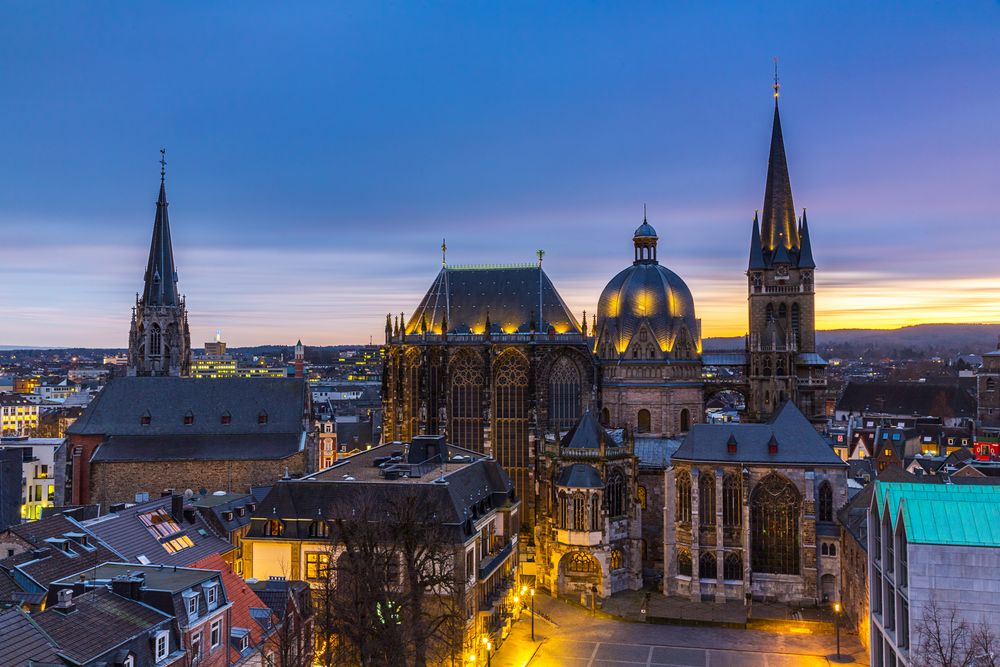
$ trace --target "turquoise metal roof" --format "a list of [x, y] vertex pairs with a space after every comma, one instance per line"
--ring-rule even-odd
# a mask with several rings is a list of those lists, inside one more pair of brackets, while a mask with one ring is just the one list
[[892, 526], [895, 531], [898, 518], [902, 516], [906, 529], [907, 541], [914, 543], [943, 544], [986, 547], [1000, 547], [1000, 486], [909, 483], [896, 483], [876, 481], [875, 495], [879, 517], [884, 517], [884, 512], [889, 511]]

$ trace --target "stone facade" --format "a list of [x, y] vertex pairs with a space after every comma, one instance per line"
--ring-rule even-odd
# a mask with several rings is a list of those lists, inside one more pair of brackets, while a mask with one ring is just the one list
[[665, 477], [663, 468], [644, 468], [640, 463], [638, 479], [638, 497], [641, 513], [641, 535], [640, 546], [644, 576], [654, 580], [662, 577], [664, 564], [663, 557], [664, 518], [667, 507], [665, 496]]
[[[824, 480], [831, 485], [837, 507], [846, 501], [846, 472], [841, 468], [776, 467], [747, 464], [696, 464], [677, 462], [666, 474], [667, 496], [673, 499], [673, 517], [668, 509], [665, 530], [665, 593], [690, 597], [692, 601], [743, 600], [748, 592], [756, 599], [812, 605], [822, 602], [825, 581], [827, 591], [839, 589], [840, 556], [822, 556], [820, 547], [824, 539], [817, 538], [816, 491]], [[794, 532], [789, 531], [788, 539], [798, 538], [795, 572], [753, 571], [751, 496], [765, 478], [790, 483], [799, 496]], [[702, 501], [702, 492], [710, 489], [714, 495], [712, 501]], [[686, 480], [690, 476], [690, 501], [684, 500]], [[715, 571], [704, 571], [713, 561]], [[710, 516], [701, 515], [705, 509], [712, 510]], [[827, 527], [837, 531], [831, 520]], [[707, 474], [712, 481], [702, 481]], [[730, 487], [735, 495], [728, 496]]]
[[90, 502], [101, 504], [105, 512], [109, 504], [124, 502], [135, 502], [137, 493], [147, 493], [149, 498], [157, 498], [164, 490], [171, 489], [180, 492], [190, 488], [196, 495], [201, 487], [211, 492], [219, 490], [241, 493], [248, 492], [251, 486], [267, 486], [286, 476], [300, 476], [309, 472], [306, 465], [306, 451], [300, 451], [287, 458], [274, 460], [175, 461], [100, 462], [90, 465]]
[[864, 547], [848, 530], [844, 530], [841, 542], [841, 582], [840, 597], [843, 608], [845, 626], [855, 630], [863, 646], [867, 649], [870, 643], [869, 585], [867, 573], [867, 554]]
[[977, 414], [978, 420], [982, 425], [995, 427], [1000, 425], [1000, 341], [998, 341], [998, 349], [983, 355], [983, 363], [977, 373], [977, 401], [978, 405]]

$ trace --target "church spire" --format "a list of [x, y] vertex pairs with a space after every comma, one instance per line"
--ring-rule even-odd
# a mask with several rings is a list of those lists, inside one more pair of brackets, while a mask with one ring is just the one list
[[799, 268], [815, 269], [816, 266], [812, 255], [810, 238], [809, 234], [807, 218], [805, 209], [803, 209], [800, 231], [800, 240], [801, 246], [798, 264]]
[[755, 211], [753, 222], [752, 236], [749, 263], [749, 269], [752, 270], [766, 268], [761, 243], [760, 230], [758, 216], [758, 212]]
[[782, 134], [778, 104], [778, 91], [779, 85], [775, 77], [775, 105], [763, 211], [761, 223], [761, 238], [766, 250], [774, 252], [779, 243], [789, 251], [798, 250], [799, 241], [789, 176]]
[[161, 148], [161, 181], [158, 199], [156, 205], [156, 212], [148, 262], [144, 281], [143, 302], [144, 306], [177, 306], [180, 302], [177, 286], [177, 277], [175, 268], [167, 209], [168, 205], [165, 189], [165, 150]]

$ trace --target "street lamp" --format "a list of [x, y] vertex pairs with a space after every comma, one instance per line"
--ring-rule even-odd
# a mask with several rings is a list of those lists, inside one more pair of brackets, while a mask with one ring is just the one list
[[470, 665], [474, 665], [476, 661], [476, 656], [475, 652], [470, 652], [467, 658]]
[[841, 659], [840, 644], [840, 625], [839, 621], [842, 607], [840, 601], [834, 603], [833, 607], [835, 615], [836, 645], [836, 656], [838, 663]]
[[530, 589], [531, 603], [531, 640], [535, 642], [534, 629], [534, 618], [535, 620], [534, 611], [534, 602], [535, 588]]
[[490, 667], [491, 663], [491, 654], [492, 644], [488, 638], [484, 636], [482, 640], [486, 651], [487, 663], [487, 667]]

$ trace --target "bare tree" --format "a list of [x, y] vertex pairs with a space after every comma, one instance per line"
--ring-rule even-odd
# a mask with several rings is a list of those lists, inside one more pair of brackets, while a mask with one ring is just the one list
[[276, 613], [272, 613], [268, 636], [264, 645], [264, 653], [275, 655], [275, 667], [312, 667], [314, 654], [312, 640], [312, 607], [308, 589], [302, 594], [295, 590], [293, 582], [288, 582], [283, 618], [279, 618]]
[[958, 609], [951, 607], [943, 607], [933, 597], [926, 607], [916, 628], [917, 643], [914, 656], [920, 664], [929, 667], [997, 667], [1000, 650], [997, 638], [991, 627], [986, 624], [972, 626], [962, 616]]

